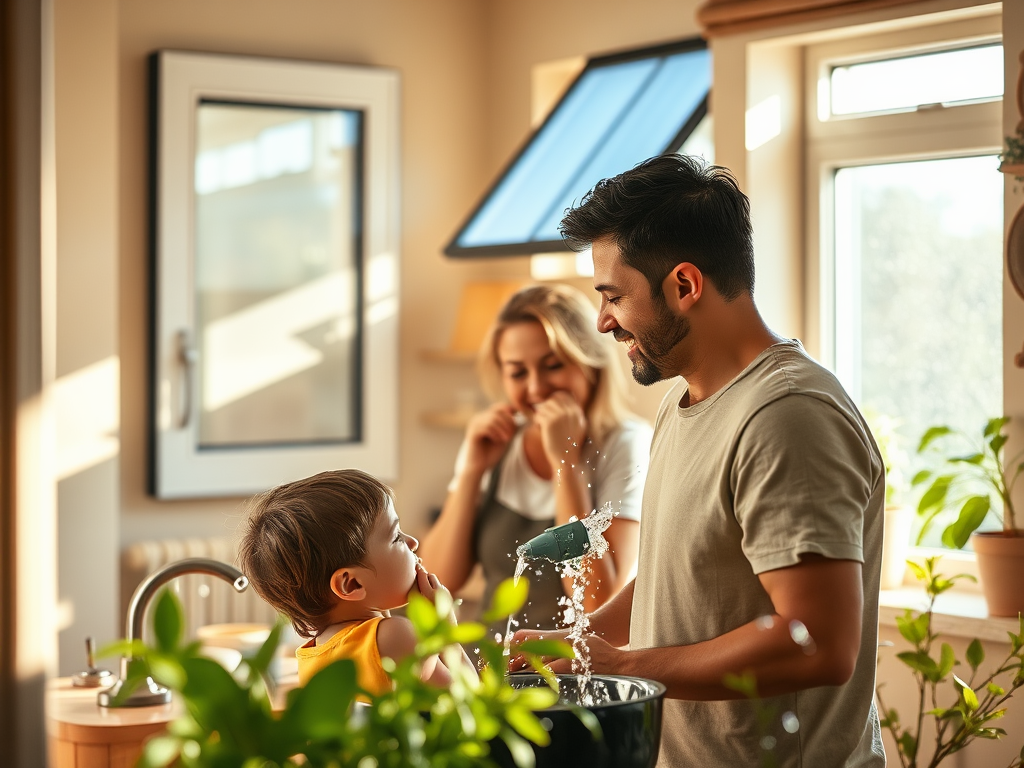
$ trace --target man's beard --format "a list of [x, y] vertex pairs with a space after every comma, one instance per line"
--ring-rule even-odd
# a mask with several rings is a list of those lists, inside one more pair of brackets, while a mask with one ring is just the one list
[[655, 301], [658, 316], [650, 332], [646, 330], [633, 334], [622, 329], [615, 329], [613, 334], [618, 342], [631, 336], [636, 339], [637, 344], [630, 359], [632, 363], [632, 375], [635, 381], [643, 386], [649, 386], [667, 377], [663, 368], [659, 365], [668, 355], [690, 332], [690, 324], [686, 318], [673, 316], [664, 305]]

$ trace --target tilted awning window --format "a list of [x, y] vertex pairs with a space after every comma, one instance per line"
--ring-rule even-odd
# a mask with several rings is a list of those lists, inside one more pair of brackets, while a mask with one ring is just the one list
[[452, 257], [507, 256], [566, 250], [557, 228], [566, 208], [578, 203], [597, 181], [624, 172], [646, 158], [677, 150], [705, 115], [711, 78], [711, 58], [704, 41], [698, 39], [591, 59], [551, 113], [512, 160], [444, 251]]

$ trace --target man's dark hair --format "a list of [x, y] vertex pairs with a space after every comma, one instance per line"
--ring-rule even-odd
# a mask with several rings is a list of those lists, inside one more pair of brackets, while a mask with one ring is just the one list
[[391, 489], [360, 470], [346, 469], [325, 472], [277, 487], [256, 496], [249, 503], [246, 529], [240, 542], [238, 558], [242, 570], [257, 593], [278, 611], [288, 617], [300, 637], [316, 637], [328, 624], [328, 614], [335, 601], [330, 585], [331, 575], [340, 568], [366, 564], [367, 542], [375, 524], [392, 499]]
[[649, 159], [617, 176], [599, 181], [577, 206], [568, 210], [560, 224], [560, 232], [574, 250], [585, 250], [597, 239], [610, 235], [621, 251], [623, 263], [645, 274], [654, 296], [661, 296], [661, 284], [673, 266], [685, 261], [694, 264], [713, 284], [726, 300], [732, 300], [744, 292], [752, 293], [754, 282], [754, 260], [748, 200], [729, 171], [691, 156], [672, 154]]

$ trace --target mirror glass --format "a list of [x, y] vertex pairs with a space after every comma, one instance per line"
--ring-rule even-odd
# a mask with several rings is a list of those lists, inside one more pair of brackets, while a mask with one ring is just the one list
[[353, 441], [360, 438], [360, 314], [362, 113], [358, 111], [203, 101], [197, 106], [194, 187], [195, 242], [194, 275], [195, 348], [198, 353], [197, 406], [200, 447]]

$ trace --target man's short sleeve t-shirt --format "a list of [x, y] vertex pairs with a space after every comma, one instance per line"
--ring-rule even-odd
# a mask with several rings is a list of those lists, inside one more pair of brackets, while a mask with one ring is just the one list
[[[877, 628], [877, 606], [884, 499], [884, 472], [878, 450], [860, 413], [833, 376], [807, 356], [797, 342], [784, 342], [768, 348], [728, 385], [708, 399], [685, 409], [679, 406], [687, 387], [682, 381], [667, 394], [658, 415], [643, 506], [639, 562], [631, 615], [630, 646], [636, 648], [688, 645], [712, 639], [774, 611], [757, 574], [797, 564], [805, 553], [863, 562], [864, 608], [860, 651], [853, 678], [843, 686], [814, 688], [761, 701], [775, 712], [773, 753], [779, 766], [884, 766], [884, 758], [873, 700]], [[665, 707], [660, 765], [734, 766], [759, 764], [762, 736], [752, 702], [699, 702], [667, 700]], [[781, 726], [784, 713], [794, 715], [799, 726], [794, 734]]]

